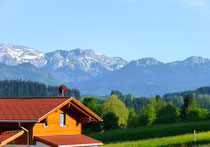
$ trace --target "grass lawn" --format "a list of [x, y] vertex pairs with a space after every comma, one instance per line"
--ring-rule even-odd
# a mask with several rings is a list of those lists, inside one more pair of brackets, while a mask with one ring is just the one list
[[[210, 131], [210, 121], [204, 121], [200, 122], [180, 123], [175, 124], [155, 125], [142, 127], [131, 129], [122, 129], [109, 131], [102, 133], [98, 133], [86, 134], [91, 137], [99, 140], [106, 144], [109, 143], [124, 142], [128, 141], [132, 141], [146, 139], [158, 138], [172, 136], [182, 135], [190, 133], [193, 133], [193, 130], [196, 130], [196, 132], [203, 132]], [[209, 136], [209, 140], [210, 138], [210, 134], [208, 134]]]
[[196, 133], [196, 143], [194, 143], [194, 137], [193, 133], [191, 134], [182, 135], [171, 137], [167, 137], [159, 138], [144, 140], [135, 141], [112, 144], [108, 144], [104, 146], [107, 147], [128, 147], [132, 146], [153, 147], [160, 146], [164, 147], [173, 146], [204, 146], [202, 147], [207, 146], [209, 145], [202, 145], [202, 144], [210, 142], [210, 131], [208, 132], [206, 132]]

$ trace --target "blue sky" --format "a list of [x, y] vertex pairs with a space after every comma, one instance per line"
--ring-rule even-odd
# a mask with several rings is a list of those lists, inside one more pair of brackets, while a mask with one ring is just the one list
[[153, 57], [163, 62], [182, 60], [192, 55], [210, 58], [210, 4], [209, 0], [0, 0], [0, 43], [5, 43], [22, 45], [31, 47], [43, 52], [48, 52], [60, 49], [69, 50], [77, 48], [86, 49], [91, 49], [109, 56], [120, 56], [127, 60], [134, 60], [146, 57]]

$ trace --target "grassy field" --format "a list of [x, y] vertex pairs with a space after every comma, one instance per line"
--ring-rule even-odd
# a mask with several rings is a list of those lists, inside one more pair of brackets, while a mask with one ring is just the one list
[[196, 130], [196, 132], [210, 131], [210, 121], [204, 121], [202, 122], [197, 122], [183, 123], [171, 124], [161, 125], [157, 125], [142, 127], [131, 129], [122, 129], [109, 131], [102, 133], [97, 133], [89, 134], [87, 135], [91, 137], [97, 139], [105, 143], [114, 143], [119, 142], [132, 141], [144, 139], [158, 138], [171, 136], [182, 135], [190, 133], [193, 133], [193, 130]]
[[182, 135], [178, 136], [170, 137], [157, 138], [153, 139], [143, 140], [128, 142], [112, 144], [108, 144], [104, 146], [106, 147], [132, 147], [136, 146], [143, 147], [155, 147], [159, 146], [163, 147], [174, 146], [184, 146], [182, 147], [189, 146], [209, 146], [207, 145], [202, 145], [202, 144], [210, 142], [210, 131], [208, 132], [206, 132], [196, 133], [196, 144], [194, 141], [194, 137], [193, 133], [191, 134]]

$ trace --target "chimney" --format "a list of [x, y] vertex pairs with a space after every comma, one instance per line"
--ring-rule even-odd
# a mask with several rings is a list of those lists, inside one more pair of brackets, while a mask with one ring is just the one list
[[62, 96], [63, 98], [66, 91], [66, 86], [64, 85], [60, 85], [58, 91], [59, 89], [59, 93], [62, 93]]

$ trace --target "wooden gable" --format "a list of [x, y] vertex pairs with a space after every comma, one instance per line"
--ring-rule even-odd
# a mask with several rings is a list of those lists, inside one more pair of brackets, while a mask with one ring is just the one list
[[[81, 134], [82, 130], [82, 123], [89, 123], [91, 120], [96, 121], [101, 121], [102, 119], [93, 112], [86, 107], [82, 104], [72, 97], [73, 98], [71, 98], [60, 105], [39, 119], [39, 122], [34, 124], [32, 133], [33, 132], [32, 136], [49, 135], [55, 135], [74, 134]], [[64, 126], [60, 126], [60, 113], [64, 113], [66, 117], [65, 116], [66, 125]], [[47, 126], [44, 126], [44, 124], [47, 119]]]
[[89, 117], [90, 120], [97, 121], [102, 121], [102, 119], [97, 115], [81, 103], [74, 98], [72, 96], [71, 98], [67, 100], [49, 112], [41, 117], [41, 118], [38, 119], [39, 122], [43, 120], [56, 111], [60, 109], [67, 110], [68, 112], [68, 109], [72, 111], [74, 110], [78, 112], [80, 115], [81, 113], [80, 117]]
[[[9, 119], [5, 121], [5, 118], [0, 119], [1, 123], [0, 122], [0, 127], [8, 126], [13, 127], [19, 127], [17, 122], [22, 122], [21, 125], [29, 131], [30, 140], [30, 144], [35, 144], [35, 136], [52, 135], [58, 135], [81, 134], [82, 123], [87, 123], [91, 121], [102, 121], [102, 119], [78, 101], [72, 97], [70, 98], [63, 98], [59, 99], [57, 96], [54, 103], [52, 98], [21, 98], [11, 99], [13, 98], [4, 101], [0, 101], [2, 104], [6, 104], [5, 103], [9, 105], [9, 100], [11, 101], [13, 100], [19, 102], [17, 103], [16, 104], [18, 109], [21, 105], [22, 105], [27, 102], [28, 106], [26, 104], [27, 111], [23, 111], [26, 112], [30, 112], [30, 117], [28, 116], [28, 120], [20, 120], [18, 117], [15, 121]], [[19, 137], [11, 142], [9, 143], [14, 144], [26, 144], [27, 138], [27, 133], [24, 133]], [[60, 126], [60, 113], [64, 113], [65, 115], [66, 126]], [[28, 109], [30, 105], [33, 106], [33, 110], [29, 109]], [[47, 126], [43, 125], [47, 119]], [[37, 115], [33, 112], [39, 112], [40, 115]], [[47, 108], [42, 108], [45, 107], [42, 102], [46, 105], [47, 105]], [[40, 113], [39, 108], [43, 109]], [[6, 113], [6, 109], [5, 107], [5, 111]]]

